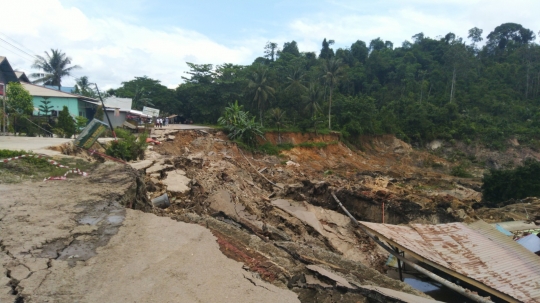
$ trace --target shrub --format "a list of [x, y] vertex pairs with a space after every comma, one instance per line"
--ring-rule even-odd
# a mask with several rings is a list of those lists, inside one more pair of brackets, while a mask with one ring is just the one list
[[69, 113], [68, 109], [65, 105], [60, 113], [59, 112], [57, 127], [63, 130], [64, 134], [64, 137], [71, 138], [76, 131], [76, 124], [74, 120]]
[[533, 196], [540, 197], [540, 162], [532, 159], [527, 159], [522, 165], [514, 169], [504, 170], [490, 170], [489, 173], [484, 174], [482, 187], [483, 199], [487, 204], [493, 206], [500, 202], [506, 201], [512, 199], [520, 199]]
[[108, 155], [128, 161], [140, 159], [144, 159], [144, 153], [147, 147], [146, 139], [147, 135], [146, 133], [140, 134], [138, 138], [134, 135], [128, 131], [119, 128], [115, 130], [115, 131], [119, 140], [117, 141], [112, 141], [110, 145], [106, 150], [106, 154]]
[[451, 175], [458, 177], [465, 178], [472, 178], [473, 176], [472, 174], [468, 172], [469, 165], [468, 165], [464, 163], [460, 163], [459, 165], [455, 166], [451, 169]]
[[219, 126], [223, 126], [231, 140], [240, 140], [247, 145], [252, 147], [257, 146], [257, 137], [264, 138], [261, 125], [255, 122], [255, 117], [250, 117], [248, 112], [243, 111], [243, 106], [239, 106], [237, 100], [235, 104], [231, 104], [226, 108], [223, 116], [218, 119]]

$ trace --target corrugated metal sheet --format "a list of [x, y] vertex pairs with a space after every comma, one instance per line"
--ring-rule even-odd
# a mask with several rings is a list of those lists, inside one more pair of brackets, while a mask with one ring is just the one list
[[469, 278], [516, 299], [523, 302], [540, 302], [540, 258], [529, 251], [485, 222], [479, 221], [469, 225], [457, 223], [434, 225], [412, 224], [408, 226], [400, 226], [363, 222], [362, 224], [410, 251], [415, 253], [432, 262]]
[[507, 221], [509, 222], [504, 222], [494, 223], [496, 224], [507, 230], [511, 232], [516, 231], [540, 229], [540, 226], [538, 226], [531, 222], [521, 221]]

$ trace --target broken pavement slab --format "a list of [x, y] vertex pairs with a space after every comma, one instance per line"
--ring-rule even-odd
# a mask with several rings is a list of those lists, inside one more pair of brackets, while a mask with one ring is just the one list
[[185, 176], [185, 171], [181, 170], [176, 170], [167, 172], [167, 177], [160, 182], [167, 186], [167, 191], [171, 193], [174, 196], [183, 196], [189, 193], [191, 189], [190, 185], [192, 180]]
[[346, 279], [328, 270], [316, 265], [309, 265], [305, 267], [310, 270], [335, 282], [337, 287], [342, 287], [350, 289], [356, 289], [356, 287], [352, 286]]
[[155, 161], [149, 160], [143, 160], [141, 161], [129, 163], [130, 166], [136, 170], [140, 170], [145, 169], [151, 166], [154, 162]]
[[166, 169], [173, 168], [174, 166], [175, 165], [167, 164], [163, 163], [163, 161], [159, 161], [161, 162], [155, 163], [151, 166], [147, 168], [146, 169], [146, 174], [150, 174], [159, 172]]

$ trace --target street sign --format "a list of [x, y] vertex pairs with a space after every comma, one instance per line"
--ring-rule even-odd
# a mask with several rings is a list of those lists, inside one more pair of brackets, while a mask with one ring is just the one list
[[158, 117], [160, 111], [161, 110], [148, 107], [144, 106], [146, 107], [143, 107], [143, 114], [145, 114], [154, 117]]
[[104, 131], [108, 128], [107, 124], [97, 119], [93, 119], [83, 130], [79, 135], [75, 141], [74, 144], [79, 147], [86, 149], [90, 148]]

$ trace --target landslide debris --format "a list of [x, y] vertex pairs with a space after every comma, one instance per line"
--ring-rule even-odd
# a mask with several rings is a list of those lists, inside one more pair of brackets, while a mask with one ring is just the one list
[[390, 136], [377, 137], [364, 151], [353, 151], [339, 141], [335, 135], [316, 136], [285, 134], [281, 138], [294, 145], [306, 140], [313, 142], [333, 142], [327, 145], [305, 144], [281, 152], [280, 157], [243, 152], [220, 131], [208, 130], [171, 131], [167, 130], [153, 135], [162, 144], [151, 147], [146, 156], [151, 162], [132, 164], [146, 175], [146, 186], [149, 200], [167, 193], [172, 205], [166, 209], [153, 208], [154, 213], [181, 221], [200, 224], [211, 230], [224, 254], [233, 259], [244, 263], [246, 269], [262, 279], [279, 287], [293, 289], [302, 302], [367, 302], [368, 298], [382, 302], [381, 294], [374, 295], [367, 285], [383, 287], [419, 296], [427, 297], [407, 285], [386, 276], [384, 264], [388, 256], [363, 233], [352, 226], [348, 218], [341, 214], [331, 196], [333, 191], [347, 208], [360, 220], [383, 222], [394, 224], [414, 222], [441, 223], [467, 220], [476, 216], [471, 205], [480, 201], [479, 182], [453, 177], [441, 172], [438, 165], [429, 169], [419, 163], [439, 163], [444, 166], [447, 162], [428, 153], [413, 150], [409, 145]]

